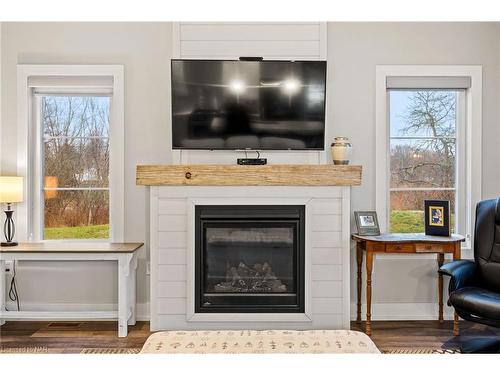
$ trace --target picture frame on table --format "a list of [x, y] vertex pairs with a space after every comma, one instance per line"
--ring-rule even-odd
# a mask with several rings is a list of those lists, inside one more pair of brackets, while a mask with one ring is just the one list
[[376, 211], [354, 211], [355, 220], [359, 236], [360, 235], [371, 236], [375, 236], [380, 235], [380, 230]]
[[448, 237], [451, 235], [450, 222], [450, 202], [446, 200], [425, 200], [424, 203], [425, 227], [425, 235], [444, 236]]

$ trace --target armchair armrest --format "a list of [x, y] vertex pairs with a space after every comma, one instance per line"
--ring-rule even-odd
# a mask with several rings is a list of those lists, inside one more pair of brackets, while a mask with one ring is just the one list
[[449, 291], [450, 293], [463, 287], [472, 285], [475, 275], [476, 270], [476, 266], [474, 262], [469, 260], [457, 260], [445, 264], [440, 268], [438, 272], [443, 275], [450, 276], [451, 278], [449, 286]]

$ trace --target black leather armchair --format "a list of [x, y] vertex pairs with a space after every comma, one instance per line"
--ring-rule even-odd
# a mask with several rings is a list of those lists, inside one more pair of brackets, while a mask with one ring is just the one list
[[[457, 314], [463, 319], [495, 327], [500, 327], [500, 198], [478, 202], [476, 209], [476, 217], [474, 243], [474, 255], [475, 261], [465, 260], [454, 261], [446, 264], [440, 268], [439, 273], [450, 276], [448, 305], [453, 306]], [[500, 349], [500, 337], [487, 340], [474, 340], [464, 344], [461, 352], [489, 352], [498, 353]]]

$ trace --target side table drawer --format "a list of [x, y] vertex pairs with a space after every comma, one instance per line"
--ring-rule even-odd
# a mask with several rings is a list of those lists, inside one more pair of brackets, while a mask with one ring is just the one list
[[386, 252], [391, 253], [414, 253], [415, 251], [415, 245], [413, 244], [405, 243], [402, 243], [398, 244], [387, 244], [386, 248]]
[[423, 243], [415, 244], [416, 248], [416, 252], [419, 253], [424, 253], [428, 252], [433, 253], [441, 253], [445, 250], [443, 245], [441, 244], [430, 244], [432, 243], [427, 244]]

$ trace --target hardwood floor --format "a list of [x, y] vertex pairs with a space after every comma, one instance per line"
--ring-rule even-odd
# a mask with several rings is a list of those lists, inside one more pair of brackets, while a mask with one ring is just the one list
[[[83, 349], [102, 348], [117, 348], [140, 349], [150, 334], [148, 322], [139, 322], [134, 326], [129, 328], [129, 335], [125, 338], [117, 338], [117, 322], [8, 322], [0, 328], [0, 347], [4, 352], [13, 351], [20, 352], [27, 351], [41, 353], [80, 353]], [[397, 348], [407, 348], [416, 347], [453, 349], [459, 347], [461, 342], [472, 338], [500, 336], [500, 330], [467, 322], [461, 322], [461, 335], [455, 338], [452, 333], [452, 321], [441, 323], [434, 321], [373, 321], [372, 326], [372, 338], [381, 351]], [[352, 322], [352, 330], [362, 330], [362, 325]]]
[[[494, 337], [500, 338], [500, 329], [489, 327], [482, 325], [464, 321], [460, 321], [460, 336], [453, 336], [453, 321], [446, 321], [442, 323], [438, 321], [372, 321], [372, 333], [371, 338], [381, 351], [400, 348], [425, 348], [448, 349], [458, 349], [462, 342], [475, 338]], [[355, 322], [351, 322], [351, 329], [361, 331], [364, 329], [364, 323], [359, 324]]]
[[11, 349], [28, 348], [39, 353], [80, 353], [83, 349], [94, 348], [125, 348], [140, 349], [150, 334], [149, 327], [149, 322], [139, 322], [134, 326], [129, 326], [128, 336], [124, 338], [117, 337], [117, 322], [106, 322], [33, 322], [11, 321], [0, 327], [0, 349], [6, 352]]

